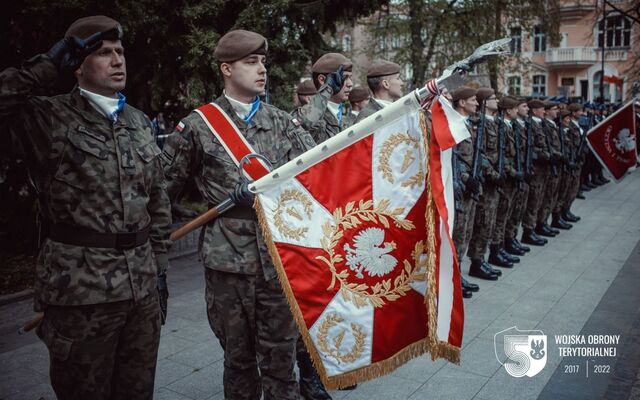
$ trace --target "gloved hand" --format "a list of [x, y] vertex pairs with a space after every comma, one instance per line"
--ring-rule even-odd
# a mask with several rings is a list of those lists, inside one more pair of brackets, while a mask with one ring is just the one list
[[469, 176], [469, 177], [465, 183], [466, 188], [468, 192], [475, 195], [479, 195], [480, 193], [480, 189], [481, 185], [479, 180], [476, 179], [471, 176]]
[[251, 192], [248, 188], [248, 182], [244, 181], [245, 182], [240, 182], [235, 186], [234, 190], [230, 195], [231, 199], [235, 205], [239, 206], [243, 206], [252, 207], [255, 199], [255, 194]]
[[160, 305], [161, 311], [161, 324], [164, 325], [166, 321], [167, 315], [167, 301], [169, 296], [168, 287], [166, 281], [166, 273], [162, 273], [157, 275], [157, 287]]
[[60, 72], [71, 72], [76, 70], [82, 63], [86, 57], [94, 51], [101, 47], [102, 43], [102, 32], [98, 32], [85, 40], [80, 39], [76, 37], [66, 37], [56, 43], [46, 54], [56, 66]]
[[342, 88], [344, 82], [343, 79], [343, 72], [344, 68], [341, 64], [337, 70], [333, 72], [326, 75], [326, 84], [332, 88], [334, 94], [339, 93]]

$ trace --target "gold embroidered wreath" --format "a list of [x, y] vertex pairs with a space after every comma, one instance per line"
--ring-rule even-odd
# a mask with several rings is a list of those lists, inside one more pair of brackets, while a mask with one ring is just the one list
[[329, 344], [329, 330], [345, 320], [335, 313], [329, 313], [318, 329], [317, 338], [318, 349], [325, 355], [335, 358], [338, 362], [349, 363], [353, 363], [360, 357], [364, 350], [366, 334], [363, 330], [361, 325], [352, 322], [350, 325], [355, 341], [350, 351], [344, 354], [340, 353], [339, 348], [343, 340], [345, 332], [343, 331], [334, 337], [334, 347]]
[[[422, 158], [422, 146], [419, 139], [412, 136], [407, 132], [406, 134], [398, 133], [392, 135], [383, 142], [380, 154], [378, 171], [380, 171], [385, 179], [391, 183], [394, 183], [395, 179], [389, 163], [392, 154], [396, 148], [398, 146], [404, 143], [415, 149], [420, 157]], [[408, 179], [402, 182], [401, 186], [404, 187], [414, 188], [422, 184], [425, 179], [425, 173], [421, 161], [418, 172]], [[402, 172], [406, 171], [406, 170], [413, 160], [409, 160], [405, 157], [402, 168]]]
[[342, 208], [337, 208], [333, 214], [333, 221], [327, 221], [323, 226], [324, 236], [320, 243], [329, 256], [317, 256], [316, 258], [326, 263], [332, 275], [332, 281], [327, 290], [332, 290], [338, 281], [341, 294], [346, 301], [351, 301], [357, 308], [369, 304], [375, 307], [381, 307], [388, 301], [394, 301], [405, 295], [411, 289], [410, 283], [414, 281], [426, 281], [427, 264], [426, 257], [420, 257], [424, 254], [425, 246], [424, 241], [418, 241], [412, 252], [413, 264], [405, 259], [403, 263], [403, 270], [393, 281], [393, 286], [390, 279], [383, 280], [370, 287], [363, 283], [349, 283], [348, 279], [350, 275], [347, 269], [337, 272], [335, 265], [344, 261], [342, 254], [336, 254], [335, 249], [338, 242], [343, 236], [343, 231], [347, 229], [353, 229], [365, 221], [382, 224], [386, 229], [390, 227], [390, 220], [396, 227], [406, 230], [411, 230], [415, 228], [412, 221], [398, 218], [403, 212], [404, 208], [388, 209], [389, 200], [382, 200], [374, 209], [372, 200], [366, 201], [360, 200], [356, 208], [355, 202], [348, 203], [343, 213]]
[[286, 223], [282, 217], [282, 213], [286, 212], [302, 221], [302, 216], [300, 216], [294, 208], [286, 208], [286, 203], [289, 201], [297, 201], [304, 207], [304, 211], [308, 219], [310, 219], [313, 211], [312, 201], [300, 191], [293, 189], [288, 189], [283, 191], [279, 198], [277, 207], [274, 213], [274, 224], [281, 234], [295, 240], [299, 240], [305, 236], [308, 231], [309, 227], [292, 228]]

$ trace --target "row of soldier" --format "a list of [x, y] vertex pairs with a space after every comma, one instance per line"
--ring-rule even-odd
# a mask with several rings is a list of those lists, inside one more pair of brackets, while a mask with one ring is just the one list
[[[51, 384], [59, 399], [152, 399], [161, 323], [166, 317], [168, 292], [166, 283], [172, 202], [178, 200], [186, 182], [192, 178], [204, 199], [213, 206], [230, 197], [237, 206], [203, 228], [198, 250], [204, 265], [206, 316], [224, 351], [224, 395], [226, 399], [331, 399], [320, 382], [299, 335], [258, 224], [251, 193], [225, 143], [215, 135], [198, 109], [181, 120], [160, 151], [154, 142], [151, 120], [125, 102], [126, 66], [121, 25], [109, 17], [97, 16], [78, 19], [48, 52], [32, 58], [20, 68], [8, 68], [0, 73], [0, 120], [3, 130], [19, 139], [39, 198], [40, 213], [48, 227], [38, 260], [35, 289], [35, 307], [45, 315], [36, 331], [49, 350]], [[514, 236], [522, 220], [525, 243], [544, 244], [537, 234], [550, 235], [554, 232], [546, 223], [550, 213], [555, 227], [569, 228], [568, 221], [578, 221], [569, 209], [576, 193], [583, 146], [570, 119], [578, 117], [578, 109], [556, 121], [557, 104], [530, 103], [533, 115], [530, 119], [526, 102], [506, 96], [498, 102], [491, 90], [463, 88], [453, 93], [452, 103], [461, 114], [468, 116], [473, 138], [458, 147], [456, 159], [457, 183], [456, 246], [460, 260], [468, 246], [474, 275], [494, 280], [500, 274], [482, 259], [490, 245], [490, 260], [509, 265], [516, 260], [503, 251], [526, 251]], [[224, 93], [212, 102], [224, 113], [249, 145], [277, 167], [401, 97], [403, 84], [398, 64], [386, 61], [373, 64], [366, 73], [370, 94], [359, 90], [358, 113], [343, 113], [342, 106], [352, 94], [351, 61], [339, 53], [327, 53], [314, 62], [308, 91], [298, 92], [303, 105], [290, 114], [260, 100], [266, 85], [267, 39], [255, 32], [234, 29], [217, 42], [214, 53], [224, 82]], [[52, 97], [38, 96], [44, 88], [72, 75], [78, 83], [72, 92]], [[298, 383], [293, 369], [297, 359], [301, 376]], [[467, 294], [478, 288], [465, 284]]]

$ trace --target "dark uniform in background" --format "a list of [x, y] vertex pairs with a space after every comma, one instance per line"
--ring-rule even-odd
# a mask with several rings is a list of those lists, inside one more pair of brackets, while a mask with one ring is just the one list
[[[95, 93], [81, 92], [77, 86], [71, 93], [50, 97], [36, 96], [42, 89], [69, 75], [90, 57], [109, 57], [110, 67], [124, 72], [123, 54], [90, 54], [106, 41], [119, 42], [123, 30], [115, 20], [102, 16], [80, 18], [70, 26], [63, 41], [59, 42], [45, 55], [39, 55], [27, 62], [21, 70], [10, 68], [0, 73], [0, 116], [4, 134], [10, 132], [22, 141], [31, 175], [37, 188], [42, 217], [47, 223], [49, 232], [40, 251], [36, 268], [35, 298], [37, 309], [44, 311], [44, 318], [36, 331], [49, 350], [51, 383], [58, 399], [152, 399], [157, 353], [160, 336], [161, 315], [155, 277], [167, 268], [167, 250], [171, 219], [169, 202], [150, 120], [140, 111], [124, 103], [123, 95], [113, 114], [107, 115], [89, 100]], [[92, 35], [106, 31], [100, 39]]]
[[[259, 227], [255, 212], [251, 206], [237, 206], [222, 216], [204, 226], [200, 238], [199, 250], [205, 269], [207, 315], [212, 329], [225, 352], [224, 371], [224, 385], [225, 399], [259, 399], [264, 390], [264, 399], [299, 399], [299, 391], [294, 372], [295, 350], [298, 332]], [[178, 196], [186, 180], [193, 176], [201, 195], [213, 206], [225, 200], [240, 184], [241, 176], [233, 160], [196, 111], [184, 118], [167, 140], [162, 155], [169, 194], [172, 200]], [[214, 101], [223, 109], [255, 151], [268, 158], [274, 167], [279, 167], [316, 144], [291, 115], [269, 104], [261, 103], [253, 116], [239, 116], [230, 99], [224, 95]], [[232, 63], [252, 54], [266, 54], [267, 40], [257, 33], [245, 31], [231, 31], [221, 38], [213, 54], [220, 63]]]

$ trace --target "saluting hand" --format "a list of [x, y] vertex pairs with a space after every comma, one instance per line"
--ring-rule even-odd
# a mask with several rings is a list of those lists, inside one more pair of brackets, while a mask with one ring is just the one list
[[85, 40], [73, 36], [64, 38], [56, 43], [46, 54], [56, 66], [60, 72], [66, 73], [75, 71], [83, 62], [86, 57], [102, 46], [102, 31], [94, 34]]

